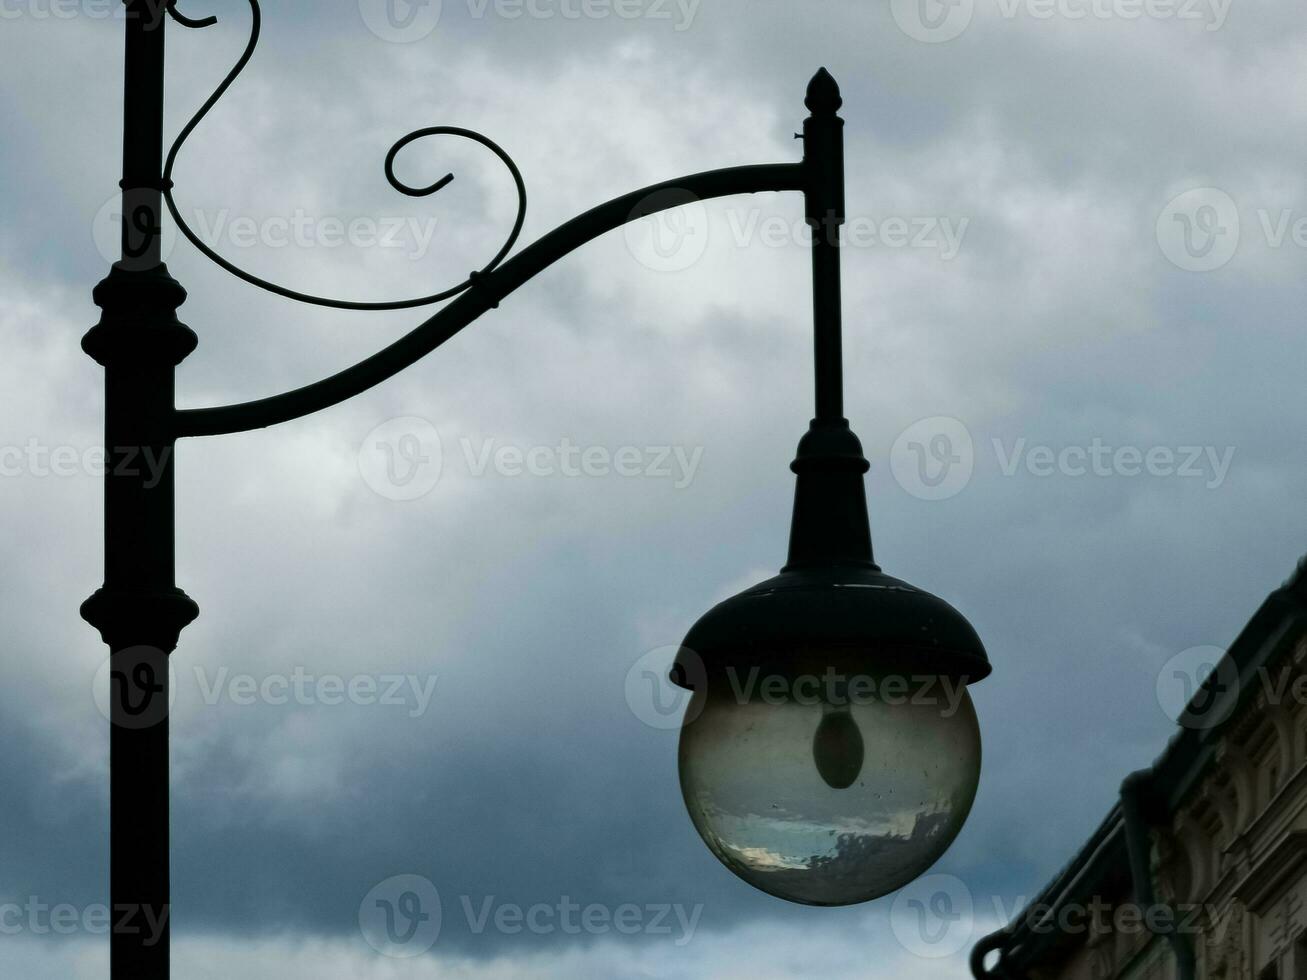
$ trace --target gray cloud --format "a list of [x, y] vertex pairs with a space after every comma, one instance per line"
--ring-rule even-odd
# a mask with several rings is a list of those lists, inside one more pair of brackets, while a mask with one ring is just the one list
[[[847, 250], [848, 411], [874, 463], [869, 485], [878, 554], [888, 570], [950, 598], [986, 638], [997, 672], [974, 692], [986, 740], [986, 767], [972, 821], [937, 870], [963, 878], [985, 911], [1037, 889], [1102, 817], [1123, 774], [1154, 756], [1171, 730], [1154, 694], [1157, 670], [1180, 649], [1227, 642], [1303, 551], [1302, 463], [1289, 427], [1300, 412], [1301, 249], [1266, 242], [1260, 216], [1302, 209], [1301, 26], [1280, 13], [1235, 5], [1219, 32], [1177, 22], [1044, 22], [980, 4], [966, 33], [943, 45], [906, 37], [884, 4], [713, 3], [684, 32], [655, 21], [478, 18], [449, 0], [438, 31], [416, 45], [383, 44], [354, 9], [283, 2], [270, 11], [259, 59], [189, 146], [177, 173], [182, 207], [262, 222], [300, 210], [318, 219], [411, 215], [438, 221], [422, 258], [379, 248], [224, 247], [238, 260], [299, 287], [366, 296], [431, 291], [493, 252], [511, 217], [505, 177], [485, 158], [432, 142], [405, 158], [415, 181], [456, 168], [461, 179], [431, 202], [397, 201], [380, 176], [385, 149], [408, 130], [438, 122], [482, 128], [517, 157], [533, 194], [527, 239], [604, 198], [687, 171], [792, 156], [805, 79], [824, 62], [842, 79], [848, 106], [851, 214], [867, 220], [968, 219], [957, 257], [880, 242]], [[803, 248], [739, 232], [755, 217], [798, 220], [797, 201], [769, 197], [709, 206], [704, 257], [678, 274], [646, 269], [614, 234], [552, 270], [425, 363], [355, 402], [286, 428], [181, 447], [178, 578], [205, 610], [174, 658], [183, 686], [175, 717], [175, 869], [180, 962], [256, 977], [246, 942], [284, 976], [330, 976], [302, 941], [327, 942], [353, 975], [391, 975], [358, 933], [358, 905], [370, 888], [396, 873], [429, 876], [446, 900], [446, 926], [433, 955], [464, 976], [809, 976], [812, 964], [776, 952], [815, 929], [834, 970], [884, 955], [902, 976], [957, 976], [960, 957], [933, 962], [904, 953], [887, 923], [888, 905], [826, 913], [780, 905], [733, 880], [698, 842], [679, 801], [673, 734], [644, 728], [622, 699], [626, 670], [647, 650], [675, 643], [710, 602], [783, 560], [791, 478], [785, 468], [809, 413], [807, 270]], [[99, 436], [98, 372], [76, 344], [95, 317], [88, 290], [105, 269], [91, 227], [117, 182], [120, 39], [113, 21], [22, 18], [0, 21], [3, 142], [0, 445], [91, 448]], [[105, 899], [106, 732], [91, 695], [102, 648], [74, 611], [98, 580], [98, 480], [22, 473], [0, 479], [0, 512], [12, 565], [0, 593], [5, 618], [0, 893], [86, 906]], [[266, 395], [331, 372], [398, 336], [417, 316], [364, 317], [299, 308], [239, 287], [180, 243], [170, 258], [202, 347], [179, 373], [180, 401], [192, 406]], [[684, 949], [652, 937], [515, 936], [470, 930], [457, 912], [459, 895], [507, 901], [704, 904], [698, 941]], [[243, 674], [436, 675], [432, 707], [419, 718], [380, 706], [204, 704], [195, 668]], [[472, 474], [460, 440], [516, 446], [703, 447], [694, 481]], [[1033, 446], [1235, 447], [1220, 486], [1172, 477], [1005, 474], [1001, 455], [1020, 439]], [[401, 504], [374, 494], [358, 474], [358, 448], [375, 426], [398, 416], [425, 416], [441, 434], [447, 472], [427, 498]], [[1196, 186], [1218, 186], [1238, 205], [1243, 235], [1231, 262], [1210, 274], [1176, 269], [1157, 244], [1156, 223], [1172, 196]], [[892, 474], [893, 445], [908, 425], [939, 415], [962, 420], [976, 445], [972, 480], [948, 501], [918, 500]], [[172, 33], [170, 126], [178, 127], [240, 50], [242, 14], [234, 3], [211, 33]], [[96, 937], [60, 943], [24, 936], [0, 940], [0, 962], [24, 975], [102, 976]]]

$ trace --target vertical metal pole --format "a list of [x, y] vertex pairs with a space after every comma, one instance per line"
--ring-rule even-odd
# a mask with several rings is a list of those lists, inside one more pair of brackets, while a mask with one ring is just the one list
[[805, 103], [812, 115], [804, 122], [805, 166], [807, 172], [806, 219], [813, 236], [812, 254], [814, 295], [816, 418], [820, 421], [835, 421], [843, 418], [842, 324], [841, 299], [840, 236], [845, 219], [843, 121], [837, 114], [843, 103], [838, 84], [824, 67], [810, 82]]
[[110, 820], [111, 974], [114, 980], [168, 980], [170, 926], [168, 660], [183, 627], [198, 615], [198, 608], [174, 583], [174, 370], [196, 345], [196, 335], [177, 320], [176, 311], [187, 295], [162, 262], [162, 142], [166, 0], [126, 0], [126, 19], [122, 258], [93, 292], [103, 316], [83, 340], [83, 349], [105, 367], [107, 473], [105, 480], [105, 585], [82, 605], [82, 616], [100, 631], [110, 650]]
[[837, 114], [843, 102], [836, 80], [823, 67], [811, 81], [805, 102], [812, 115], [804, 122], [806, 221], [812, 230], [816, 416], [800, 444], [792, 469], [797, 475], [787, 571], [807, 566], [824, 567], [836, 563], [875, 568], [863, 475], [870, 469], [859, 441], [844, 417], [842, 352], [840, 230], [845, 221], [843, 121]]

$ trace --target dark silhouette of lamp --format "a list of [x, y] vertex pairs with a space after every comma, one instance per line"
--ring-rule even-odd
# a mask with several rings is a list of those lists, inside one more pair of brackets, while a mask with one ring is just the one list
[[779, 575], [717, 605], [690, 628], [671, 679], [695, 691], [679, 746], [682, 793], [694, 824], [714, 854], [742, 879], [776, 896], [812, 905], [845, 905], [877, 898], [917, 878], [941, 856], [963, 826], [977, 790], [981, 757], [978, 723], [966, 687], [991, 672], [982, 643], [966, 619], [945, 601], [884, 573], [874, 562], [864, 484], [869, 465], [843, 413], [839, 247], [839, 227], [844, 221], [841, 100], [835, 80], [823, 69], [809, 86], [804, 141], [808, 157], [826, 161], [827, 177], [808, 196], [807, 222], [813, 231], [816, 415], [792, 465], [797, 478], [788, 562]]
[[[964, 686], [990, 670], [976, 634], [948, 604], [883, 574], [873, 562], [862, 479], [868, 465], [842, 414], [839, 235], [845, 212], [841, 98], [835, 81], [823, 68], [808, 89], [804, 160], [711, 170], [646, 187], [598, 205], [516, 252], [528, 201], [521, 172], [504, 149], [476, 131], [444, 125], [417, 130], [394, 144], [384, 163], [390, 186], [411, 197], [432, 196], [450, 183], [452, 174], [425, 186], [404, 184], [394, 173], [395, 156], [418, 140], [439, 136], [469, 140], [496, 154], [514, 180], [519, 206], [508, 238], [491, 260], [448, 289], [380, 303], [311, 295], [268, 281], [219, 255], [187, 224], [175, 199], [174, 166], [186, 142], [252, 59], [262, 30], [260, 0], [250, 0], [250, 38], [238, 61], [163, 154], [165, 27], [206, 28], [215, 20], [182, 15], [173, 0], [126, 0], [122, 256], [93, 294], [103, 314], [82, 345], [105, 369], [105, 441], [114, 462], [105, 474], [105, 583], [81, 608], [110, 649], [122, 687], [110, 710], [110, 896], [115, 908], [150, 909], [162, 924], [157, 935], [116, 929], [110, 941], [111, 974], [119, 980], [167, 980], [169, 973], [170, 872], [168, 658], [199, 608], [175, 581], [175, 456], [180, 440], [255, 430], [305, 417], [373, 388], [435, 350], [561, 258], [627, 223], [694, 201], [761, 192], [803, 192], [813, 241], [817, 414], [794, 465], [798, 481], [789, 563], [779, 576], [716, 607], [693, 628], [686, 642], [704, 668], [696, 693], [703, 716], [685, 728], [680, 749], [682, 780], [691, 815], [712, 850], [739, 875], [773, 894], [817, 905], [865, 900], [906, 882], [926, 868], [957, 833], [974, 795], [980, 755], [975, 717]], [[449, 301], [395, 342], [347, 368], [298, 389], [244, 403], [178, 410], [174, 374], [199, 340], [176, 316], [187, 295], [162, 261], [164, 211], [197, 249], [238, 279], [299, 303], [355, 311], [415, 309]], [[921, 676], [937, 682], [926, 702], [889, 696], [895, 678]], [[764, 687], [739, 693], [740, 674], [766, 674]], [[130, 464], [143, 451], [162, 463], [157, 474]], [[813, 676], [824, 678], [815, 698], [799, 692]], [[770, 696], [774, 681], [793, 690], [789, 699]], [[683, 683], [691, 654], [676, 664]]]
[[983, 645], [966, 619], [945, 601], [881, 571], [873, 560], [863, 481], [868, 465], [846, 421], [815, 421], [800, 445], [789, 562], [779, 574], [715, 606], [690, 629], [673, 670], [674, 681], [695, 691], [679, 746], [682, 791], [695, 826], [715, 855], [744, 880], [776, 896], [811, 905], [845, 905], [877, 898], [917, 878], [943, 854], [965, 822], [977, 789], [981, 757], [979, 728], [966, 685], [983, 679], [991, 670]]

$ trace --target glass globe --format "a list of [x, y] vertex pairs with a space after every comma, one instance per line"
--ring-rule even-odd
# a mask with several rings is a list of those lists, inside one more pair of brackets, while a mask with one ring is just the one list
[[920, 678], [892, 696], [766, 697], [762, 686], [742, 697], [739, 684], [711, 684], [696, 691], [689, 705], [679, 745], [680, 780], [685, 803], [696, 828], [712, 852], [736, 875], [765, 892], [793, 902], [817, 906], [841, 906], [867, 901], [897, 890], [924, 873], [946, 851], [966, 821], [977, 789], [981, 759], [980, 733], [972, 701], [966, 689], [936, 678], [929, 693]]

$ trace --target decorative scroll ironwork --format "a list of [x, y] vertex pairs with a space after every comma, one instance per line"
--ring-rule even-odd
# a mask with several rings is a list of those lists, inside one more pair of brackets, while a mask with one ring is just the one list
[[168, 15], [176, 22], [185, 28], [198, 29], [206, 28], [217, 23], [217, 16], [212, 16], [200, 19], [191, 19], [176, 9], [177, 0], [168, 0], [166, 8]]
[[[260, 39], [261, 13], [259, 0], [249, 0], [253, 18], [250, 38], [241, 56], [214, 92], [182, 130], [168, 153], [163, 173], [162, 191], [166, 205], [178, 227], [190, 242], [213, 262], [240, 279], [259, 288], [302, 303], [331, 308], [358, 311], [386, 311], [419, 308], [446, 300], [472, 289], [480, 278], [494, 271], [510, 253], [520, 237], [526, 217], [527, 197], [524, 180], [515, 162], [498, 144], [480, 133], [465, 128], [442, 126], [425, 128], [409, 134], [394, 144], [387, 155], [384, 167], [386, 179], [395, 190], [410, 197], [433, 196], [455, 178], [449, 174], [427, 187], [409, 186], [396, 177], [393, 167], [398, 154], [411, 144], [426, 137], [446, 135], [471, 140], [491, 150], [508, 169], [515, 183], [518, 196], [518, 211], [512, 230], [503, 246], [487, 265], [471, 274], [460, 284], [436, 293], [404, 300], [377, 302], [359, 302], [312, 295], [281, 286], [246, 271], [220, 255], [199, 237], [183, 218], [174, 199], [172, 174], [177, 157], [187, 140], [250, 62]], [[166, 10], [174, 20], [188, 28], [205, 28], [217, 22], [217, 18], [192, 19], [176, 10], [176, 0], [169, 0]]]
[[[494, 142], [474, 131], [453, 127], [432, 127], [415, 131], [395, 143], [385, 159], [385, 175], [393, 188], [410, 197], [432, 196], [455, 179], [451, 173], [427, 187], [408, 186], [394, 175], [396, 156], [414, 142], [430, 136], [450, 135], [478, 142], [496, 154], [512, 174], [519, 196], [519, 210], [510, 236], [491, 262], [454, 288], [411, 300], [375, 303], [352, 302], [304, 294], [261, 279], [235, 266], [202, 242], [181, 217], [172, 195], [172, 170], [182, 145], [248, 64], [258, 43], [261, 25], [259, 0], [249, 0], [254, 17], [250, 39], [241, 58], [179, 135], [166, 160], [161, 188], [168, 208], [183, 233], [203, 254], [238, 278], [273, 293], [308, 304], [350, 310], [373, 311], [408, 309], [453, 299], [391, 345], [337, 373], [296, 390], [240, 404], [174, 411], [172, 433], [174, 438], [218, 435], [251, 430], [290, 421], [335, 405], [386, 380], [440, 346], [547, 267], [597, 237], [633, 221], [692, 202], [732, 195], [776, 191], [801, 191], [807, 194], [821, 182], [805, 162], [734, 167], [686, 176], [623, 195], [569, 220], [509, 259], [525, 222], [526, 192], [522, 176], [511, 158]], [[185, 27], [202, 28], [215, 22], [215, 18], [191, 19], [175, 10], [176, 0], [169, 0], [167, 10]], [[835, 84], [823, 71], [814, 82]]]

